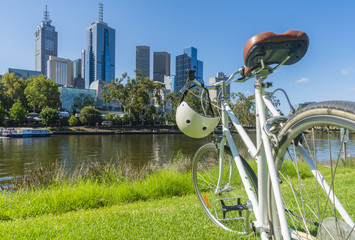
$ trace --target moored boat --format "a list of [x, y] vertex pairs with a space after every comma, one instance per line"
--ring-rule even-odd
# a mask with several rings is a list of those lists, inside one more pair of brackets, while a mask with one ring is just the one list
[[40, 129], [26, 128], [18, 128], [14, 129], [6, 129], [2, 131], [2, 136], [5, 137], [21, 138], [28, 137], [47, 137], [51, 135], [52, 133], [47, 130], [49, 129], [45, 129], [39, 128]]

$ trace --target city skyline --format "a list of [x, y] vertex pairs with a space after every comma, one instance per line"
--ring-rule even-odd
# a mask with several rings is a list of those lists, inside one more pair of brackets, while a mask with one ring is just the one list
[[[310, 39], [309, 49], [305, 57], [297, 64], [280, 68], [269, 78], [275, 86], [284, 88], [289, 94], [293, 104], [309, 101], [319, 101], [329, 99], [355, 100], [355, 62], [350, 53], [355, 52], [355, 46], [348, 40], [354, 38], [355, 32], [345, 24], [355, 22], [353, 11], [355, 3], [348, 1], [337, 4], [326, 2], [320, 5], [314, 2], [300, 1], [297, 5], [280, 1], [274, 1], [266, 6], [263, 2], [256, 2], [252, 10], [253, 18], [249, 17], [252, 12], [240, 10], [250, 8], [247, 2], [226, 1], [222, 3], [207, 3], [199, 0], [192, 2], [187, 1], [169, 2], [155, 0], [151, 2], [102, 1], [105, 7], [105, 21], [113, 28], [117, 30], [116, 49], [115, 77], [119, 77], [126, 72], [134, 78], [135, 60], [135, 47], [141, 45], [149, 45], [152, 51], [165, 51], [170, 53], [172, 57], [171, 61], [172, 69], [175, 65], [175, 56], [181, 54], [181, 50], [191, 45], [198, 49], [200, 59], [204, 60], [204, 70], [205, 82], [222, 70], [227, 76], [243, 65], [242, 55], [244, 46], [249, 38], [261, 32], [269, 31], [280, 33], [293, 29], [306, 31]], [[0, 74], [4, 74], [7, 68], [34, 70], [34, 31], [43, 19], [43, 11], [47, 3], [50, 16], [58, 34], [58, 56], [73, 60], [81, 57], [81, 50], [85, 48], [85, 30], [97, 17], [97, 1], [91, 2], [80, 0], [74, 2], [65, 0], [61, 2], [31, 2], [20, 0], [2, 2], [3, 21], [0, 25], [3, 32], [12, 36], [0, 38]], [[239, 91], [245, 94], [252, 94], [254, 81], [231, 85], [231, 91]], [[294, 17], [290, 17], [290, 13], [297, 13]]]

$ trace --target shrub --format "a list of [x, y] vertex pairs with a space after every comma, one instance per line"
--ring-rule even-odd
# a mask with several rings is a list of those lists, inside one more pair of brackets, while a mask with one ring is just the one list
[[69, 118], [68, 122], [70, 126], [76, 126], [78, 122], [78, 119], [73, 115]]
[[92, 106], [86, 106], [88, 107], [84, 107], [80, 112], [80, 120], [84, 125], [95, 126], [96, 124], [97, 123], [101, 123], [102, 121], [101, 114], [103, 113], [97, 109], [96, 109]]
[[40, 118], [42, 119], [42, 123], [46, 125], [47, 126], [52, 126], [59, 122], [60, 116], [60, 114], [56, 111], [58, 110], [48, 107], [44, 107], [40, 114]]

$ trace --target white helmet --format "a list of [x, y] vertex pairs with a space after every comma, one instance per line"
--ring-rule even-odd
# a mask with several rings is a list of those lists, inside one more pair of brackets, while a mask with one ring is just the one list
[[179, 128], [182, 132], [188, 136], [195, 138], [201, 138], [205, 137], [211, 133], [217, 125], [220, 120], [220, 117], [207, 117], [202, 115], [197, 112], [192, 108], [183, 100], [178, 107], [176, 113], [176, 122]]

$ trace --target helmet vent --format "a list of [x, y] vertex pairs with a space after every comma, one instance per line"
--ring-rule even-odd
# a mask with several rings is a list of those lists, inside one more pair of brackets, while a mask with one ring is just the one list
[[204, 131], [208, 128], [205, 127], [203, 127], [202, 130]]

